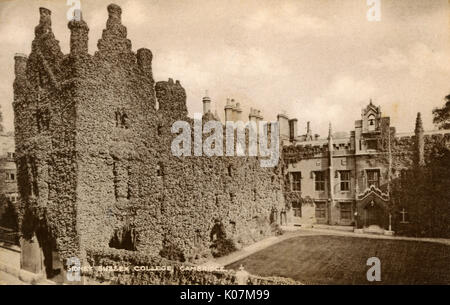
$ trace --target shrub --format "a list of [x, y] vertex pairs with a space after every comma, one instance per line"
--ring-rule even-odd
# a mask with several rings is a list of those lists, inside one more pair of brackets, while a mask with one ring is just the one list
[[160, 254], [160, 256], [170, 260], [175, 261], [185, 262], [186, 260], [183, 251], [180, 250], [177, 246], [170, 242], [166, 239], [164, 239], [163, 242], [163, 247], [159, 254]]
[[277, 236], [283, 235], [284, 231], [282, 230], [280, 225], [277, 223], [272, 223], [271, 226], [271, 230], [274, 235]]
[[219, 257], [227, 255], [237, 250], [233, 240], [232, 239], [222, 238], [217, 238], [213, 243], [211, 247], [212, 251], [211, 251], [213, 256], [215, 257]]

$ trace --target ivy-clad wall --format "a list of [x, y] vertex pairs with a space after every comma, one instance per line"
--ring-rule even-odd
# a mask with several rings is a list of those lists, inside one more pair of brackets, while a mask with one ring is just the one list
[[284, 207], [280, 167], [262, 168], [257, 157], [176, 157], [172, 155], [171, 144], [176, 135], [171, 133], [172, 123], [179, 119], [193, 124], [193, 120], [187, 117], [186, 93], [179, 81], [154, 82], [152, 70], [152, 52], [146, 48], [133, 52], [126, 28], [121, 21], [121, 8], [111, 3], [108, 7], [108, 19], [96, 52], [92, 55], [88, 53], [88, 26], [82, 19], [70, 21], [68, 25], [71, 32], [70, 54], [63, 54], [51, 28], [51, 11], [40, 8], [40, 22], [36, 29], [30, 56], [17, 54], [15, 58], [14, 106], [19, 189], [21, 197], [20, 215], [23, 238], [31, 239], [35, 234], [45, 253], [58, 253], [62, 262], [73, 255], [85, 259], [87, 249], [119, 248], [157, 255], [167, 246], [178, 250], [187, 261], [209, 255], [212, 241], [219, 236], [231, 238], [237, 246], [247, 244], [271, 234], [270, 215], [272, 207]]

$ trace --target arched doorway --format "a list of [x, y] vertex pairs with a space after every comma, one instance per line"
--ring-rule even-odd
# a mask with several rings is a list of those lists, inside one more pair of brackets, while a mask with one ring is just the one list
[[54, 278], [62, 273], [63, 266], [56, 249], [56, 242], [44, 220], [39, 219], [29, 211], [26, 211], [22, 223], [22, 237], [20, 241], [21, 249], [21, 269], [23, 269], [36, 274], [40, 274], [45, 278], [50, 279]]
[[389, 199], [388, 195], [384, 193], [373, 185], [371, 187], [357, 197], [357, 220], [358, 228], [366, 228], [370, 227], [376, 230], [382, 231], [387, 228], [388, 219], [387, 206]]
[[377, 204], [374, 203], [376, 202], [372, 202], [366, 206], [365, 225], [365, 226], [369, 226], [376, 225], [382, 227], [384, 221], [383, 220], [384, 210]]

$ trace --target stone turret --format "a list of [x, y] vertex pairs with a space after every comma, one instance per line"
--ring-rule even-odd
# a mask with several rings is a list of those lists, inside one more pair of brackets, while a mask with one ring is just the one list
[[25, 85], [26, 81], [26, 76], [27, 56], [24, 54], [20, 53], [16, 53], [14, 57], [15, 63], [14, 72], [15, 70], [15, 76], [14, 85], [15, 89], [18, 86]]
[[153, 55], [150, 49], [142, 48], [137, 50], [137, 55], [136, 53], [137, 58], [137, 62], [139, 67], [150, 80], [152, 82], [154, 82], [152, 68], [152, 63]]
[[[39, 23], [35, 28], [35, 37], [32, 43], [32, 50], [27, 63], [27, 77], [32, 87], [36, 88], [38, 87], [42, 88], [57, 87], [57, 79], [59, 72], [61, 62], [64, 57], [59, 45], [59, 41], [56, 40], [51, 27], [51, 11], [43, 7], [39, 8], [40, 18]], [[38, 70], [44, 71], [44, 73], [39, 73]]]
[[38, 37], [47, 34], [51, 32], [51, 12], [50, 10], [46, 8], [41, 7], [39, 8], [40, 18], [39, 23], [35, 28], [35, 36]]
[[127, 37], [127, 28], [122, 24], [121, 17], [122, 12], [121, 7], [115, 4], [111, 4], [107, 7], [108, 13], [108, 19], [106, 24], [106, 28], [107, 29], [103, 30], [102, 37], [98, 42], [98, 46], [99, 52], [102, 56], [110, 58], [115, 56], [121, 53], [131, 53], [131, 41]]

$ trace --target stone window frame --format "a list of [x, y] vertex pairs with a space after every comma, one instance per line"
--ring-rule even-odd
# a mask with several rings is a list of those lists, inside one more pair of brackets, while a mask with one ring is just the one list
[[164, 175], [164, 164], [163, 166], [162, 162], [158, 162], [156, 166], [156, 171], [157, 177], [163, 177]]
[[129, 118], [125, 110], [126, 109], [120, 109], [120, 108], [115, 111], [115, 119], [116, 127], [119, 128], [125, 129], [129, 129]]
[[18, 200], [19, 195], [16, 193], [10, 193], [5, 196], [13, 203], [16, 203]]
[[[366, 187], [369, 188], [373, 185], [377, 188], [380, 188], [381, 168], [371, 168], [369, 169], [365, 169], [366, 183]], [[369, 173], [377, 173], [377, 179], [369, 179], [370, 177]], [[375, 182], [376, 183], [371, 183], [371, 182]]]
[[[340, 191], [343, 192], [350, 192], [351, 190], [351, 170], [339, 170], [340, 187]], [[344, 173], [348, 175], [347, 179], [344, 180], [343, 177]]]
[[352, 214], [353, 216], [352, 209], [352, 203], [350, 202], [341, 202], [339, 203], [340, 211], [340, 219], [343, 220], [352, 220]]
[[9, 170], [5, 172], [6, 174], [6, 176], [5, 181], [8, 182], [15, 182], [17, 179], [17, 173], [13, 170]]
[[302, 217], [302, 204], [300, 200], [296, 200], [292, 202], [292, 206], [293, 214], [294, 217]]
[[376, 129], [376, 118], [374, 114], [372, 112], [367, 118], [367, 129], [369, 132], [377, 130]]
[[[315, 218], [322, 219], [326, 219], [327, 215], [327, 210], [326, 201], [316, 201], [314, 202], [315, 208]], [[319, 206], [320, 204], [320, 208]]]
[[15, 152], [7, 152], [7, 158], [10, 160], [14, 160], [15, 158]]
[[[315, 186], [314, 188], [316, 192], [324, 192], [325, 190], [326, 178], [326, 174], [324, 170], [319, 170], [321, 171], [314, 171], [314, 180]], [[321, 180], [318, 180], [318, 178], [321, 178]]]
[[375, 139], [370, 138], [372, 139], [366, 139], [365, 144], [366, 142], [366, 149], [372, 151], [376, 151], [378, 148], [378, 141], [375, 137]]
[[301, 171], [294, 171], [296, 172], [291, 172], [292, 183], [291, 186], [291, 191], [296, 192], [300, 192], [301, 190], [301, 185], [302, 175]]

